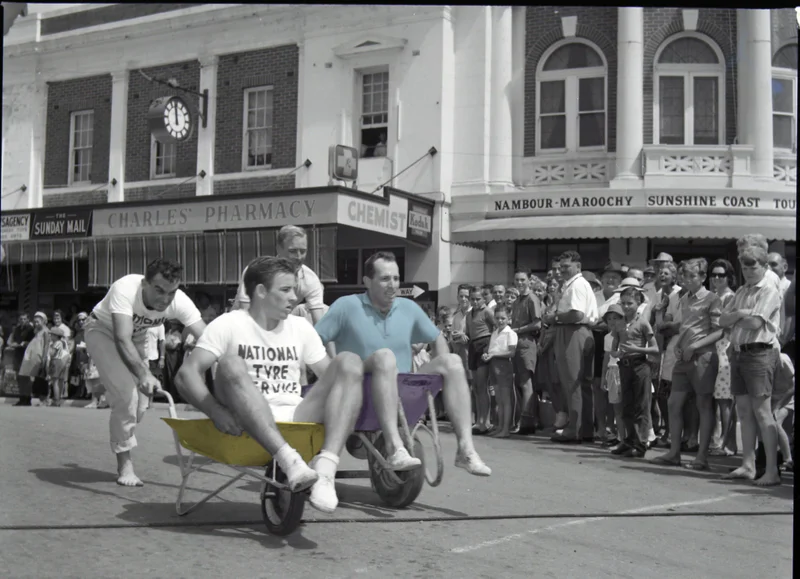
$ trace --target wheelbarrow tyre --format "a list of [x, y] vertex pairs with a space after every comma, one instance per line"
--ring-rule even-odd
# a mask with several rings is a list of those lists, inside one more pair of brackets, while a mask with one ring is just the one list
[[[370, 452], [368, 458], [371, 484], [375, 491], [384, 503], [391, 507], [399, 509], [409, 506], [417, 499], [425, 483], [425, 475], [424, 466], [410, 471], [393, 473], [404, 482], [400, 486], [388, 476]], [[384, 436], [380, 432], [373, 443], [376, 449], [382, 456], [386, 457], [386, 446]], [[421, 457], [423, 450], [421, 443], [415, 438], [414, 443], [415, 447], [412, 453], [414, 457]]]
[[[306, 493], [291, 493], [287, 490], [279, 489], [269, 483], [263, 482], [260, 495], [262, 515], [266, 526], [270, 533], [277, 536], [286, 536], [291, 534], [299, 527], [303, 515], [306, 497]], [[275, 474], [275, 480], [280, 483], [286, 483], [287, 477], [283, 471], [277, 466]], [[272, 470], [272, 461], [266, 466], [266, 477]], [[267, 496], [267, 492], [273, 492], [276, 496]]]

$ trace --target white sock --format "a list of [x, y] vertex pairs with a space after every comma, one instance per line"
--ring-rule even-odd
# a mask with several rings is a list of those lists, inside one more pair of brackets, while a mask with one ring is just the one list
[[318, 474], [333, 477], [335, 477], [338, 468], [339, 458], [336, 454], [326, 450], [322, 450], [314, 461], [314, 470], [316, 470]]
[[284, 472], [295, 463], [298, 459], [302, 460], [296, 450], [291, 447], [288, 443], [284, 443], [284, 445], [275, 453], [275, 457]]

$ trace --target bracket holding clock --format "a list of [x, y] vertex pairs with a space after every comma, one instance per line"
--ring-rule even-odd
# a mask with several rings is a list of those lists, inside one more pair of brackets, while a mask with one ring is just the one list
[[[198, 109], [179, 96], [166, 96], [154, 100], [151, 104], [148, 113], [148, 119], [151, 131], [157, 140], [164, 142], [177, 142], [184, 141], [191, 137], [195, 123], [194, 112]], [[168, 82], [147, 76], [143, 71], [139, 70], [140, 74], [149, 81], [166, 86], [179, 91], [200, 97], [202, 101], [202, 111], [196, 111], [201, 120], [203, 128], [207, 128], [209, 90], [205, 89], [202, 93], [180, 87], [176, 82]]]

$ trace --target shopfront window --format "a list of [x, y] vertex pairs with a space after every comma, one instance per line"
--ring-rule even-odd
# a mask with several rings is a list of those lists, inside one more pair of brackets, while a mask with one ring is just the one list
[[553, 261], [557, 259], [563, 252], [571, 250], [576, 251], [581, 255], [583, 271], [599, 272], [605, 266], [609, 259], [609, 245], [607, 240], [582, 241], [578, 240], [560, 240], [556, 242], [546, 242], [524, 241], [516, 243], [516, 250], [515, 269], [521, 269], [527, 271], [531, 271], [543, 280]]
[[401, 247], [394, 248], [341, 249], [337, 251], [337, 283], [340, 285], [363, 285], [363, 265], [367, 258], [380, 251], [389, 251], [395, 254], [398, 265], [401, 282], [405, 279], [405, 248]]

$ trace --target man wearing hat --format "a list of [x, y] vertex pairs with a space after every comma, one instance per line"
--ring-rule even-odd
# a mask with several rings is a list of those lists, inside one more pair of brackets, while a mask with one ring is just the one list
[[47, 316], [41, 312], [36, 312], [33, 319], [34, 335], [27, 347], [18, 374], [18, 379], [20, 398], [16, 406], [31, 406], [32, 395], [47, 396], [47, 384], [44, 379], [47, 351], [49, 344], [47, 325]]
[[647, 286], [653, 286], [656, 278], [656, 273], [655, 269], [653, 265], [648, 265], [643, 271], [643, 287], [647, 288]]

